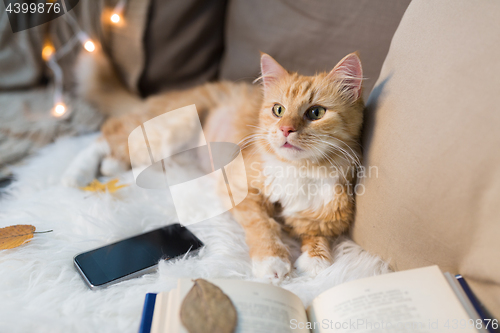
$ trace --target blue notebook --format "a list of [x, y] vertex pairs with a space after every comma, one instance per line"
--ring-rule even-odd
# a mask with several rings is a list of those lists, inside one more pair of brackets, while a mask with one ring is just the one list
[[150, 333], [151, 329], [152, 322], [156, 299], [157, 294], [153, 293], [146, 294], [142, 315], [141, 322], [139, 330], [139, 333]]
[[478, 300], [466, 281], [460, 274], [455, 275], [455, 277], [460, 284], [468, 298], [474, 307], [476, 311], [482, 320], [485, 327], [487, 327], [488, 332], [492, 333], [496, 332], [495, 331], [492, 325], [487, 322], [492, 319], [488, 318], [493, 318], [491, 314], [486, 310], [479, 300]]

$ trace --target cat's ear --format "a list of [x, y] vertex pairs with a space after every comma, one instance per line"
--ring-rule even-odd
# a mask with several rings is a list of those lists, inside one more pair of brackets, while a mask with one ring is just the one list
[[261, 52], [261, 66], [262, 78], [265, 88], [269, 88], [268, 87], [288, 74], [288, 72], [275, 60], [267, 54]]
[[328, 75], [327, 77], [335, 81], [340, 83], [342, 87], [342, 91], [347, 94], [355, 100], [359, 98], [361, 94], [362, 83], [363, 79], [363, 75], [361, 62], [357, 53], [356, 52], [348, 55], [341, 60]]

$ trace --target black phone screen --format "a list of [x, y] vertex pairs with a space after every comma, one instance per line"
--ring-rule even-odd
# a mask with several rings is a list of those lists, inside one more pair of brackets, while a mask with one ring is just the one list
[[203, 246], [203, 243], [187, 229], [179, 224], [174, 224], [117, 242], [94, 250], [77, 255], [74, 259], [75, 263], [88, 281], [91, 286], [101, 286], [111, 282], [154, 266], [162, 259], [171, 259], [196, 250]]

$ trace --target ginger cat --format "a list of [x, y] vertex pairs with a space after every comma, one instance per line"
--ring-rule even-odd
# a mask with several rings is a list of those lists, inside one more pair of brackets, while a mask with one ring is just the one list
[[[295, 263], [296, 270], [313, 276], [331, 264], [330, 240], [345, 231], [353, 220], [354, 208], [353, 188], [361, 155], [359, 141], [364, 105], [362, 98], [362, 66], [357, 54], [353, 53], [346, 56], [328, 73], [306, 76], [288, 72], [266, 53], [261, 55], [262, 86], [228, 82], [208, 83], [188, 90], [163, 93], [143, 100], [127, 91], [116, 78], [105, 56], [99, 54], [81, 59], [79, 67], [79, 93], [102, 110], [113, 115], [102, 125], [102, 138], [78, 155], [62, 179], [67, 185], [82, 186], [95, 177], [99, 164], [103, 175], [111, 175], [130, 169], [128, 136], [132, 130], [153, 117], [184, 106], [195, 104], [204, 128], [207, 141], [227, 141], [241, 145], [246, 168], [249, 193], [245, 200], [232, 209], [232, 214], [245, 230], [255, 277], [268, 278], [274, 283], [279, 282], [291, 272], [289, 251], [280, 237], [283, 230], [302, 240], [301, 255]], [[189, 140], [188, 124], [183, 124], [181, 118], [177, 124], [165, 124], [163, 140]]]

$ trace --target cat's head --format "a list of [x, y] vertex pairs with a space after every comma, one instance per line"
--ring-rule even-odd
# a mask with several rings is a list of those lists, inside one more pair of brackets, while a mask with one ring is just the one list
[[332, 161], [345, 162], [351, 159], [351, 165], [357, 157], [352, 148], [357, 145], [362, 123], [364, 103], [361, 96], [362, 92], [362, 69], [360, 60], [356, 53], [351, 53], [344, 58], [328, 73], [323, 73], [312, 76], [304, 76], [286, 71], [279, 63], [267, 54], [262, 54], [261, 63], [264, 97], [261, 111], [259, 117], [259, 127], [264, 133], [264, 143], [268, 151], [275, 154], [279, 159], [292, 162], [302, 162], [307, 160], [311, 162], [333, 164]]

